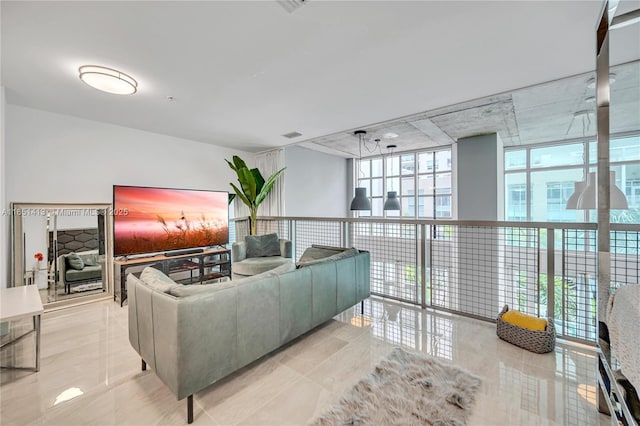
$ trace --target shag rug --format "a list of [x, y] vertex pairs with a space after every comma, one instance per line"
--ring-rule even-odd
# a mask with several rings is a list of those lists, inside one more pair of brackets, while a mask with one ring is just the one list
[[482, 381], [477, 377], [455, 366], [441, 362], [434, 358], [407, 352], [400, 348], [395, 348], [390, 355], [377, 366], [372, 373], [362, 379], [342, 397], [339, 403], [331, 407], [322, 415], [311, 422], [312, 426], [374, 425], [465, 425]]

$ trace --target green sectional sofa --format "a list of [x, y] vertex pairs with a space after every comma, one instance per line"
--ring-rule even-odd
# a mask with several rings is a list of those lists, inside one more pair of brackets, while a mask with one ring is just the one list
[[[93, 282], [98, 282], [102, 280], [102, 267], [100, 263], [100, 256], [97, 250], [84, 252], [72, 253], [59, 256], [58, 264], [60, 280], [64, 287], [65, 293], [70, 293], [72, 286]], [[74, 257], [77, 263], [72, 260]]]
[[127, 277], [129, 304], [129, 341], [141, 357], [143, 370], [149, 365], [180, 401], [187, 396], [187, 419], [190, 424], [193, 418], [193, 394], [258, 359], [369, 297], [370, 293], [370, 253], [353, 249], [334, 249], [325, 253], [330, 257], [300, 264], [297, 269], [292, 263], [245, 279], [206, 285], [177, 285], [159, 271], [147, 267], [138, 279], [133, 274]]

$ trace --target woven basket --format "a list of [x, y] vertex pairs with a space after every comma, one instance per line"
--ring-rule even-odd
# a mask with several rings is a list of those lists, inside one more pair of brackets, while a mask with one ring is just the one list
[[555, 331], [553, 319], [549, 318], [547, 321], [547, 326], [545, 331], [535, 331], [519, 327], [502, 320], [502, 315], [509, 310], [508, 305], [505, 305], [497, 318], [497, 336], [501, 339], [535, 353], [547, 353], [553, 351], [555, 346]]

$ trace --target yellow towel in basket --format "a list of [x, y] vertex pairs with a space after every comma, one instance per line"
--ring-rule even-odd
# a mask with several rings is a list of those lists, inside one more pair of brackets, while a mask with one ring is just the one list
[[539, 318], [513, 310], [510, 310], [503, 314], [502, 318], [504, 321], [517, 326], [531, 330], [538, 331], [545, 331], [547, 325], [547, 321], [545, 319]]

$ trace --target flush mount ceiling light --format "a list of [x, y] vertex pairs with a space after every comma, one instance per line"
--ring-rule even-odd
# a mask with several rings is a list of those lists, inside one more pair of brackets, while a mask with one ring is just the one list
[[138, 84], [137, 81], [128, 75], [117, 70], [105, 67], [93, 65], [84, 65], [79, 68], [79, 78], [86, 84], [94, 88], [108, 93], [124, 95], [130, 95], [136, 93]]

